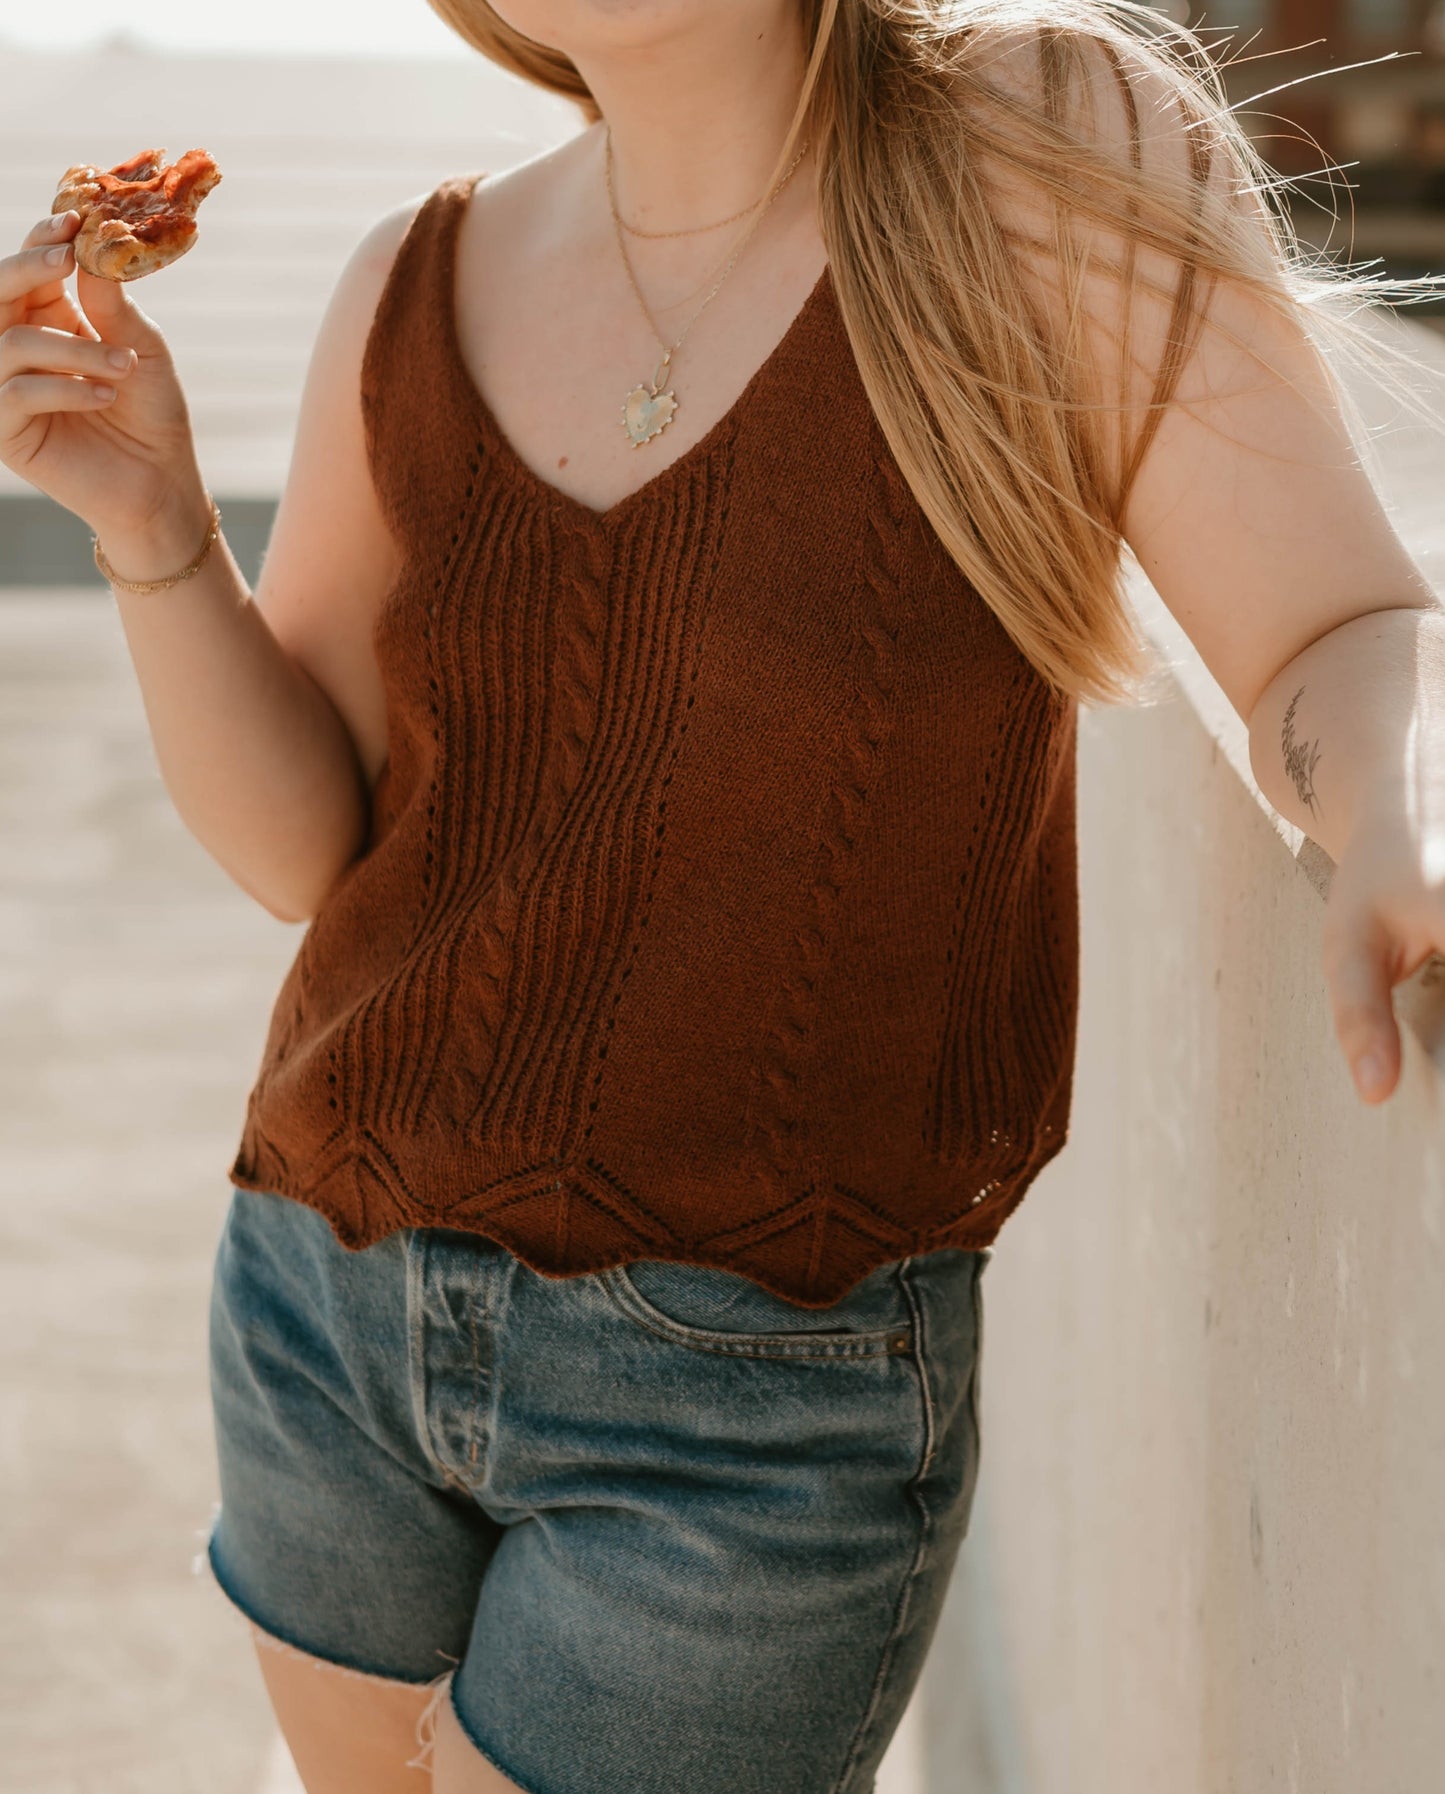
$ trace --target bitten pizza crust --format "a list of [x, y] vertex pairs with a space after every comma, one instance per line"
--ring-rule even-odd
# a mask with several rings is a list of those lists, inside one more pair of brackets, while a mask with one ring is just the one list
[[191, 248], [197, 233], [195, 215], [200, 203], [222, 178], [213, 158], [203, 149], [190, 149], [173, 166], [165, 167], [165, 150], [146, 150], [105, 172], [91, 165], [74, 165], [62, 176], [51, 209], [54, 214], [76, 209], [82, 221], [74, 240], [77, 266], [98, 278], [125, 282], [148, 275], [174, 261]]

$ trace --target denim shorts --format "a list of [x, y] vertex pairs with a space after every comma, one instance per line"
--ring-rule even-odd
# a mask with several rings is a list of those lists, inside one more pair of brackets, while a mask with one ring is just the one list
[[648, 1260], [563, 1278], [542, 1276], [484, 1236], [442, 1228], [408, 1228], [356, 1253], [343, 1247], [319, 1212], [283, 1196], [234, 1188], [215, 1263], [210, 1316], [210, 1368], [221, 1500], [198, 1564], [266, 1638], [360, 1673], [434, 1687], [482, 1755], [532, 1794], [866, 1794], [918, 1681], [969, 1517], [979, 1465], [980, 1277], [993, 1252], [943, 1249], [881, 1266], [829, 1309], [804, 1309], [727, 1270]]

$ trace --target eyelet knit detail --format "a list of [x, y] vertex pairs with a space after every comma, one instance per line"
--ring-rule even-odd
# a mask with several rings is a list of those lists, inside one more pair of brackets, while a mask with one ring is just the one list
[[362, 361], [362, 408], [370, 470], [402, 567], [371, 638], [387, 695], [389, 747], [366, 844], [314, 917], [277, 996], [230, 1177], [314, 1206], [352, 1250], [406, 1226], [445, 1225], [500, 1242], [541, 1275], [569, 1276], [649, 1257], [728, 1268], [805, 1307], [827, 1307], [878, 1265], [945, 1245], [984, 1248], [1067, 1135], [1077, 994], [1073, 707], [1047, 689], [937, 541], [873, 417], [828, 279], [713, 430], [618, 507], [594, 514], [527, 473], [465, 380], [447, 323], [456, 236], [471, 180], [441, 185], [414, 217], [383, 290]]

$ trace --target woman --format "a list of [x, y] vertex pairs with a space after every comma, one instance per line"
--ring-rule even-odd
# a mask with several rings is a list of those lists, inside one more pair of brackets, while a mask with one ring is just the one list
[[1265, 180], [1197, 42], [1140, 5], [869, 0], [433, 0], [477, 50], [580, 103], [583, 131], [507, 173], [455, 178], [376, 224], [339, 279], [309, 370], [289, 479], [254, 603], [224, 548], [163, 337], [122, 287], [67, 273], [74, 214], [39, 226], [0, 270], [0, 455], [89, 524], [121, 610], [167, 786], [191, 830], [272, 914], [312, 923], [275, 1004], [217, 1262], [210, 1338], [222, 1499], [208, 1560], [252, 1627], [277, 1714], [310, 1794], [399, 1794], [428, 1772], [439, 1794], [865, 1793], [918, 1679], [969, 1514], [978, 1468], [979, 1277], [999, 1228], [1067, 1134], [1076, 990], [1072, 738], [1078, 700], [1120, 701], [1147, 668], [1117, 588], [1121, 543], [1134, 549], [1244, 718], [1265, 792], [1337, 859], [1326, 954], [1341, 1043], [1371, 1102], [1399, 1075], [1390, 989], [1444, 942], [1440, 611], [1383, 515], [1303, 318], [1379, 284], [1307, 266], [1259, 194]]

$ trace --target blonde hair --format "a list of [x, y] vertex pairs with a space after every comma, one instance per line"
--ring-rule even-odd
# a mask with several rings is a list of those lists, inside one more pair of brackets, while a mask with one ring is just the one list
[[[806, 135], [818, 154], [819, 221], [838, 301], [866, 393], [903, 475], [946, 550], [1040, 676], [1059, 691], [1095, 705], [1134, 701], [1157, 670], [1122, 593], [1122, 523], [1138, 469], [1205, 326], [1256, 352], [1210, 310], [1220, 281], [1307, 329], [1316, 321], [1344, 354], [1363, 357], [1412, 410], [1409, 385], [1392, 377], [1384, 342], [1354, 315], [1386, 297], [1403, 304], [1429, 297], [1443, 277], [1390, 281], [1317, 258], [1264, 196], [1291, 183], [1269, 169], [1231, 110], [1218, 64], [1198, 34], [1134, 0], [798, 0], [809, 58], [797, 109], [768, 186], [778, 179]], [[466, 41], [499, 65], [576, 102], [589, 124], [602, 114], [568, 57], [518, 34], [483, 0], [428, 0], [434, 11]], [[1098, 352], [1101, 317], [1117, 347], [1117, 386]], [[1359, 412], [1331, 370], [1332, 391], [1360, 437]], [[1131, 351], [1142, 335], [1153, 351], [1142, 359]]]

